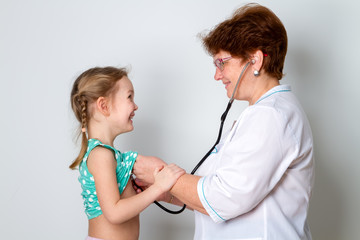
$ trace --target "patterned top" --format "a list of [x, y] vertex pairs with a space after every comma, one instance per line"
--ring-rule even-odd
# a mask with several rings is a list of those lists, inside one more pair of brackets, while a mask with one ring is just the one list
[[114, 155], [117, 163], [116, 172], [117, 180], [120, 194], [122, 193], [126, 186], [131, 174], [133, 166], [137, 157], [137, 153], [131, 151], [123, 153], [108, 145], [102, 143], [96, 139], [88, 139], [88, 147], [87, 151], [84, 156], [79, 168], [80, 175], [78, 179], [81, 184], [82, 190], [81, 194], [84, 200], [85, 212], [89, 219], [94, 218], [102, 214], [97, 195], [93, 175], [89, 171], [87, 165], [87, 160], [90, 153], [95, 147], [100, 146], [107, 148], [114, 151]]

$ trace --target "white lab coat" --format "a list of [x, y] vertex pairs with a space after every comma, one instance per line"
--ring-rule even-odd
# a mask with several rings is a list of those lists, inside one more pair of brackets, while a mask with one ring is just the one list
[[314, 178], [313, 143], [311, 129], [305, 114], [289, 86], [281, 85], [272, 89], [262, 96], [257, 103], [245, 109], [229, 133], [223, 137], [216, 149], [198, 170], [197, 174], [203, 177], [198, 181], [197, 189], [199, 197], [204, 207], [210, 216], [205, 215], [195, 211], [195, 222], [196, 226], [194, 239], [198, 240], [225, 239], [250, 239], [281, 240], [312, 239], [306, 219]]

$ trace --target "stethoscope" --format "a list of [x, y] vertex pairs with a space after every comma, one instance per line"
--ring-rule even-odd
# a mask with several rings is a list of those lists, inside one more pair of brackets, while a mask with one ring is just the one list
[[[239, 83], [243, 75], [249, 64], [256, 62], [253, 60], [250, 62], [250, 61], [246, 63], [246, 64], [243, 68], [241, 73], [238, 79], [234, 89], [231, 97], [226, 108], [225, 112], [222, 114], [220, 127], [217, 139], [214, 145], [213, 146], [205, 155], [194, 168], [191, 173], [192, 176], [213, 151], [216, 146], [220, 141], [225, 120], [234, 100], [234, 96]], [[171, 210], [165, 207], [158, 202], [154, 201], [155, 204], [163, 210], [171, 214], [178, 214], [184, 211], [186, 207], [185, 203], [182, 208], [180, 210], [176, 211]], [[135, 184], [136, 186], [137, 187], [141, 189], [140, 187]]]

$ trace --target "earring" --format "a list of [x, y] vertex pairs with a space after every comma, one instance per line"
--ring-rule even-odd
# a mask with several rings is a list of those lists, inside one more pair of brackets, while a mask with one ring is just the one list
[[259, 71], [257, 70], [254, 71], [254, 76], [256, 77], [260, 75]]

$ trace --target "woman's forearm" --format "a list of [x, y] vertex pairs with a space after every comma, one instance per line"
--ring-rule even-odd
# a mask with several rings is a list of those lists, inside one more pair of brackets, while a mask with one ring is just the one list
[[[168, 193], [168, 197], [167, 195], [166, 199], [160, 200], [170, 204], [182, 207], [185, 204], [176, 197], [169, 192]], [[186, 208], [189, 210], [193, 211], [193, 209], [187, 205]]]
[[202, 177], [188, 174], [183, 174], [177, 181], [170, 191], [172, 195], [173, 195], [181, 202], [185, 204], [191, 209], [195, 210], [204, 214], [208, 215], [208, 214], [204, 208], [198, 196], [197, 189], [197, 184], [199, 180]]

